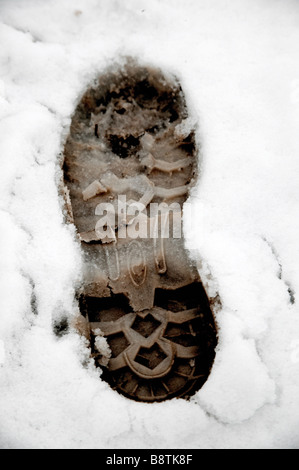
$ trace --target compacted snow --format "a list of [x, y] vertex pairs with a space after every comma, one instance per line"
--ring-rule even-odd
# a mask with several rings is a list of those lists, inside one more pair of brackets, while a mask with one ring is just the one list
[[[0, 0], [0, 218], [1, 222], [0, 243], [1, 306], [0, 315], [0, 447], [7, 448], [294, 448], [299, 447], [299, 318], [298, 303], [299, 281], [299, 141], [299, 4], [297, 0], [183, 0]], [[209, 380], [190, 402], [178, 399], [158, 404], [136, 404], [114, 392], [99, 378], [100, 372], [89, 360], [89, 352], [82, 338], [72, 332], [59, 338], [52, 332], [57, 322], [76, 314], [75, 291], [80, 282], [81, 255], [74, 228], [64, 224], [58, 187], [61, 176], [59, 161], [74, 108], [88, 84], [107, 67], [127, 55], [176, 74], [182, 83], [191, 111], [198, 121], [201, 146], [201, 176], [191, 196], [192, 216], [186, 210], [185, 229], [188, 246], [196, 259], [207, 291], [211, 295], [218, 293], [222, 305], [216, 312], [219, 340], [216, 358]]]

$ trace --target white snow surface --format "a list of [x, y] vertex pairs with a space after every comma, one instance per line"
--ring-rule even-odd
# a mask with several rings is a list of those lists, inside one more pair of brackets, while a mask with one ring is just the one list
[[[299, 141], [299, 1], [293, 0], [0, 0], [0, 218], [1, 222], [0, 265], [0, 448], [177, 448], [299, 448], [299, 242]], [[81, 279], [81, 254], [74, 228], [64, 223], [58, 186], [61, 175], [59, 160], [76, 104], [89, 83], [108, 66], [118, 62], [126, 54], [179, 76], [193, 114], [199, 122], [198, 134], [201, 145], [201, 175], [190, 199], [192, 206], [192, 225], [189, 216], [185, 217], [187, 243], [194, 257], [202, 261], [198, 266], [209, 295], [219, 294], [222, 306], [215, 313], [219, 336], [216, 358], [209, 380], [190, 402], [178, 399], [158, 404], [140, 404], [122, 397], [100, 379], [100, 372], [89, 359], [89, 350], [81, 337], [73, 332], [58, 338], [53, 332], [53, 322], [65, 317], [72, 318], [78, 308], [74, 295]]]

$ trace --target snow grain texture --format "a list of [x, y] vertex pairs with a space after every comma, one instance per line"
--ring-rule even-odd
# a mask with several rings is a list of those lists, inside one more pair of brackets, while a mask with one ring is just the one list
[[[1, 254], [0, 363], [0, 447], [7, 448], [257, 448], [298, 447], [299, 334], [298, 295], [299, 289], [298, 146], [299, 100], [298, 30], [299, 6], [295, 0], [248, 0], [224, 2], [220, 0], [153, 1], [39, 0], [2, 0], [0, 4], [0, 153], [2, 160], [0, 179]], [[150, 405], [131, 402], [112, 391], [99, 377], [99, 371], [94, 368], [84, 340], [72, 332], [57, 338], [52, 326], [76, 313], [75, 291], [80, 281], [81, 254], [73, 226], [65, 225], [58, 188], [61, 175], [59, 161], [74, 109], [87, 85], [107, 67], [128, 54], [178, 75], [192, 111], [200, 123], [201, 177], [191, 196], [192, 214], [186, 213], [185, 230], [190, 253], [198, 259], [202, 278], [210, 295], [218, 291], [222, 307], [215, 312], [220, 335], [217, 355], [210, 379], [191, 401], [176, 400]]]

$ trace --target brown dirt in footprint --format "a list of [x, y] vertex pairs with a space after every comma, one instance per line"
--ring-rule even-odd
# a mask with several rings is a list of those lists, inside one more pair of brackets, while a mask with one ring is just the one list
[[[123, 68], [103, 74], [84, 94], [74, 114], [64, 153], [64, 170], [66, 203], [69, 221], [75, 224], [81, 241], [85, 259], [84, 284], [80, 298], [81, 317], [77, 327], [88, 338], [96, 365], [103, 368], [102, 378], [119, 392], [132, 399], [146, 402], [159, 401], [174, 397], [189, 397], [202, 386], [208, 377], [213, 363], [217, 341], [216, 327], [210, 305], [196, 268], [188, 257], [181, 229], [181, 209], [197, 176], [197, 152], [194, 132], [184, 125], [188, 114], [183, 92], [177, 80], [164, 75], [158, 70], [129, 61]], [[103, 337], [107, 340], [108, 346], [103, 352]]]

